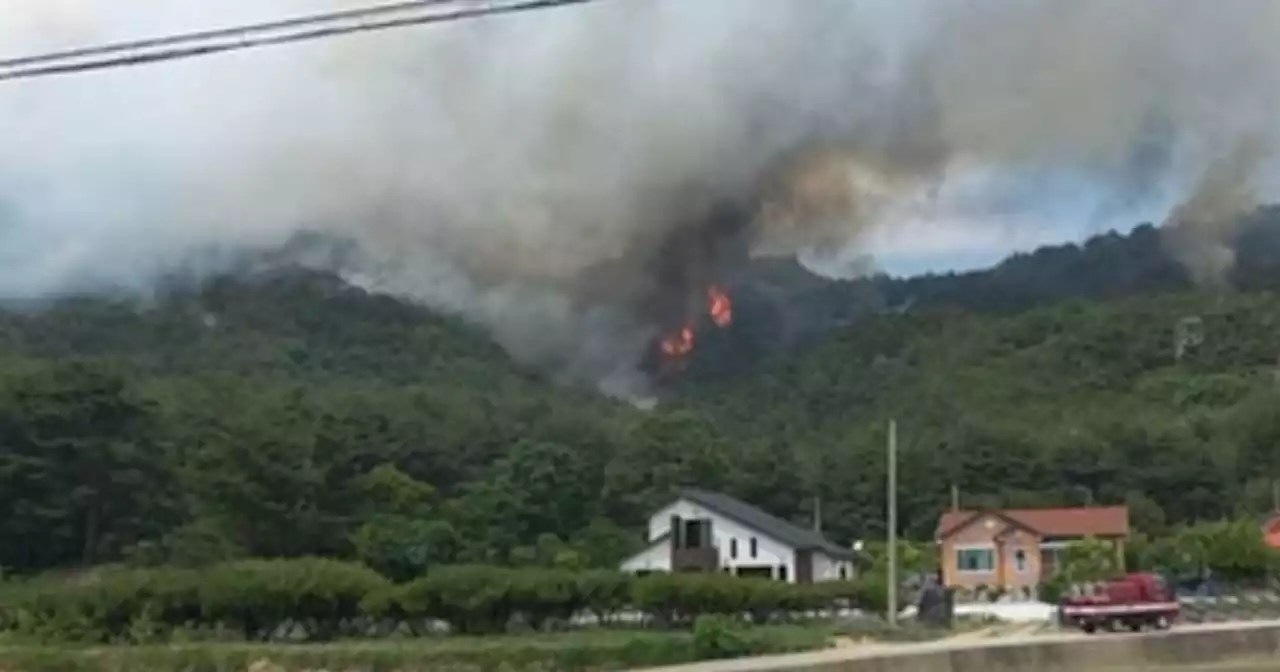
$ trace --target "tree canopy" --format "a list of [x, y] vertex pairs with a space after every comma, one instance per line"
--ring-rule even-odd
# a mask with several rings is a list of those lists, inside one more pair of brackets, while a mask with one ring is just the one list
[[803, 524], [820, 497], [824, 530], [840, 543], [883, 535], [886, 419], [899, 420], [901, 518], [907, 537], [929, 538], [954, 485], [967, 506], [1129, 503], [1137, 526], [1154, 535], [1178, 524], [1265, 513], [1280, 469], [1280, 388], [1277, 379], [1280, 274], [1253, 253], [1241, 256], [1236, 292], [1196, 291], [1162, 255], [1150, 228], [1128, 236], [1104, 235], [1080, 246], [1023, 254], [988, 272], [904, 280], [879, 278], [853, 283], [806, 278], [791, 308], [821, 324], [784, 352], [753, 358], [779, 326], [750, 308], [762, 285], [744, 288], [742, 320], [706, 341], [706, 351], [657, 409], [647, 410], [557, 385], [517, 364], [478, 330], [410, 303], [348, 286], [333, 274], [295, 269], [223, 277], [158, 293], [146, 301], [77, 297], [0, 313], [0, 504], [0, 536], [23, 542], [0, 545], [0, 567], [23, 572], [106, 562], [198, 564], [247, 557], [327, 556], [362, 560], [390, 577], [411, 577], [430, 565], [470, 563], [607, 566], [638, 546], [645, 517], [680, 484], [723, 490]]

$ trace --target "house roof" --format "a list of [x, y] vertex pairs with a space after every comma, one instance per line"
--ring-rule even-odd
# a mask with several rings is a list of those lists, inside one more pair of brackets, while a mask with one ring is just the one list
[[678, 492], [679, 497], [707, 508], [798, 550], [819, 550], [830, 556], [850, 560], [854, 555], [852, 550], [831, 542], [818, 532], [794, 524], [772, 515], [752, 505], [725, 494], [693, 488], [681, 488]]
[[1126, 536], [1129, 532], [1129, 516], [1127, 506], [1108, 507], [1045, 508], [1039, 509], [1005, 509], [948, 511], [941, 516], [935, 537], [941, 540], [962, 529], [983, 515], [995, 515], [1012, 524], [1046, 537], [1109, 537]]

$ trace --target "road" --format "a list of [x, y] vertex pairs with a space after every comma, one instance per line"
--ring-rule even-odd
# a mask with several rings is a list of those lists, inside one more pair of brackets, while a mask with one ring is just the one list
[[[1031, 633], [1019, 631], [996, 637], [958, 637], [919, 643], [871, 643], [852, 647], [831, 649], [809, 653], [701, 663], [652, 669], [647, 672], [776, 672], [782, 670], [792, 672], [810, 667], [819, 668], [826, 665], [869, 658], [909, 656], [979, 648], [1077, 642], [1081, 643], [1117, 639], [1177, 637], [1180, 633], [1197, 632], [1225, 632], [1280, 627], [1280, 620], [1238, 623], [1181, 624], [1170, 631], [1137, 633], [1101, 633], [1090, 635], [1078, 632]], [[1266, 660], [1253, 659], [1208, 666], [1177, 666], [1166, 668], [1172, 672], [1280, 672], [1280, 659]], [[1144, 666], [1145, 671], [1158, 669]]]

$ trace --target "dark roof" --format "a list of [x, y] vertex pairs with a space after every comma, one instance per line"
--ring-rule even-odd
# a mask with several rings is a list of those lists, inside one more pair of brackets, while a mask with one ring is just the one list
[[756, 507], [728, 495], [694, 488], [681, 488], [678, 492], [679, 497], [701, 505], [762, 533], [797, 550], [819, 550], [833, 557], [849, 559], [855, 555], [852, 550], [835, 544], [816, 531], [798, 526], [770, 514]]

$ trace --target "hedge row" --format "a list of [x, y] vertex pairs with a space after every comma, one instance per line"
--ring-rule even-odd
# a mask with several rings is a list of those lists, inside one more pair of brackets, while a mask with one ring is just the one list
[[485, 634], [505, 631], [515, 622], [537, 630], [568, 623], [576, 615], [591, 614], [604, 624], [626, 610], [639, 611], [659, 625], [685, 624], [703, 615], [749, 616], [758, 623], [797, 613], [868, 604], [882, 591], [865, 583], [835, 582], [804, 586], [715, 574], [660, 574], [638, 579], [613, 571], [579, 572], [475, 566], [442, 567], [410, 583], [395, 585], [365, 566], [321, 559], [236, 561], [199, 570], [161, 569], [107, 571], [78, 582], [37, 581], [8, 586], [0, 596], [0, 629], [43, 641], [146, 643], [173, 640], [176, 635], [264, 641], [283, 639], [329, 640], [339, 636], [389, 635], [404, 628], [418, 635], [434, 621], [444, 621], [455, 634]]
[[2, 668], [32, 672], [167, 672], [178, 670], [206, 672], [293, 672], [321, 670], [427, 672], [553, 672], [622, 670], [684, 663], [705, 659], [794, 652], [825, 648], [828, 634], [818, 629], [795, 626], [727, 629], [713, 622], [699, 625], [698, 632], [587, 632], [521, 637], [427, 639], [411, 641], [314, 645], [259, 644], [255, 645], [201, 644], [112, 647], [89, 649], [61, 646], [4, 648]]
[[9, 586], [0, 595], [0, 629], [45, 640], [92, 642], [127, 641], [140, 643], [165, 638], [176, 629], [195, 630], [203, 628], [231, 629], [247, 640], [265, 640], [279, 634], [284, 625], [299, 625], [312, 639], [329, 639], [354, 625], [364, 614], [360, 603], [370, 595], [386, 590], [390, 584], [377, 573], [361, 565], [318, 559], [286, 561], [252, 560], [220, 564], [199, 571], [178, 569], [116, 570], [73, 582], [37, 581]]
[[850, 582], [831, 582], [804, 586], [761, 579], [739, 578], [721, 574], [657, 574], [637, 579], [613, 571], [575, 572], [551, 570], [515, 570], [487, 567], [453, 567], [439, 569], [418, 580], [383, 591], [364, 602], [368, 613], [407, 623], [433, 618], [448, 622], [454, 632], [476, 634], [503, 631], [516, 618], [539, 630], [552, 622], [565, 622], [576, 614], [589, 613], [605, 623], [627, 608], [638, 611], [660, 624], [690, 623], [700, 615], [749, 615], [757, 624], [798, 612], [810, 612], [860, 604], [864, 586]]

